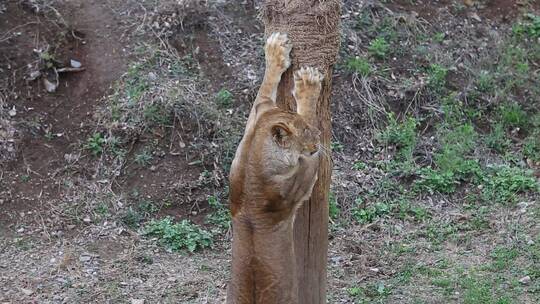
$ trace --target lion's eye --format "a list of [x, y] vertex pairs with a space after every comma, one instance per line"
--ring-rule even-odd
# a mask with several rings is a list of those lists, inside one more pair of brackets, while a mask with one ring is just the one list
[[276, 125], [272, 127], [272, 136], [274, 140], [279, 146], [284, 147], [288, 147], [289, 145], [289, 138], [291, 133], [290, 132], [285, 126], [281, 125]]

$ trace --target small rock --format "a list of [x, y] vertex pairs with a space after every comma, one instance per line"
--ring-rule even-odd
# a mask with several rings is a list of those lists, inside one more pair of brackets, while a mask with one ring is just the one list
[[82, 65], [81, 62], [80, 62], [76, 60], [71, 59], [70, 62], [71, 67], [75, 68], [79, 68], [83, 66]]
[[482, 20], [478, 14], [476, 13], [472, 13], [468, 16], [472, 19], [478, 22], [481, 22]]
[[40, 77], [41, 76], [41, 72], [39, 71], [33, 71], [29, 74], [29, 78], [28, 76], [27, 80], [32, 81]]
[[90, 218], [90, 217], [87, 216], [83, 218], [83, 222], [88, 224], [89, 223], [93, 222], [92, 221]]
[[24, 295], [29, 296], [33, 294], [33, 291], [29, 289], [21, 288], [21, 291]]
[[12, 117], [16, 116], [17, 112], [15, 107], [14, 105], [12, 109], [8, 111], [9, 116]]
[[149, 72], [148, 75], [148, 79], [152, 81], [158, 80], [157, 79], [158, 77], [157, 76], [154, 72]]
[[526, 276], [520, 279], [519, 280], [520, 283], [526, 285], [530, 283], [531, 282], [531, 278], [530, 276]]
[[145, 300], [143, 299], [131, 299], [131, 304], [144, 304], [145, 302]]
[[57, 88], [57, 84], [51, 82], [46, 78], [44, 76], [43, 81], [44, 85], [47, 92], [51, 93], [55, 92]]

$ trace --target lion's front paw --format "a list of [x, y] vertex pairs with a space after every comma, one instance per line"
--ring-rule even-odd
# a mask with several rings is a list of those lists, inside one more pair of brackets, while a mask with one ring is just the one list
[[294, 73], [294, 89], [293, 93], [296, 99], [299, 100], [318, 98], [321, 88], [321, 83], [324, 77], [316, 68], [310, 67], [304, 67]]
[[275, 69], [282, 74], [291, 64], [289, 56], [292, 46], [289, 41], [286, 34], [278, 33], [272, 33], [268, 38], [265, 47], [266, 63], [268, 68]]

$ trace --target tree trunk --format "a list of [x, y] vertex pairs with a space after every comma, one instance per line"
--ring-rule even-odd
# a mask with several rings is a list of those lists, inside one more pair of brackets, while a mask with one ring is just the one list
[[294, 236], [296, 260], [296, 271], [298, 279], [299, 299], [299, 304], [326, 304], [326, 272], [328, 241], [328, 200], [331, 177], [331, 160], [330, 156], [331, 124], [330, 101], [333, 65], [335, 64], [340, 42], [340, 0], [268, 0], [264, 2], [263, 11], [266, 37], [274, 32], [287, 33], [293, 47], [291, 55], [292, 64], [288, 71], [283, 74], [279, 88], [277, 102], [279, 106], [285, 109], [293, 109], [296, 105], [291, 93], [293, 86], [293, 71], [305, 66], [317, 67], [325, 76], [317, 108], [318, 127], [321, 132], [321, 143], [328, 153], [321, 160], [317, 183], [313, 190], [311, 199], [299, 208], [294, 227]]

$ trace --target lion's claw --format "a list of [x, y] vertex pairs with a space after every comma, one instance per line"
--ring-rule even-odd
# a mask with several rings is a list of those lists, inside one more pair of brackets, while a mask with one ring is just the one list
[[283, 73], [291, 64], [289, 55], [292, 47], [290, 43], [286, 34], [278, 33], [277, 32], [271, 34], [268, 38], [265, 47], [266, 61], [268, 68], [276, 68], [278, 72]]

